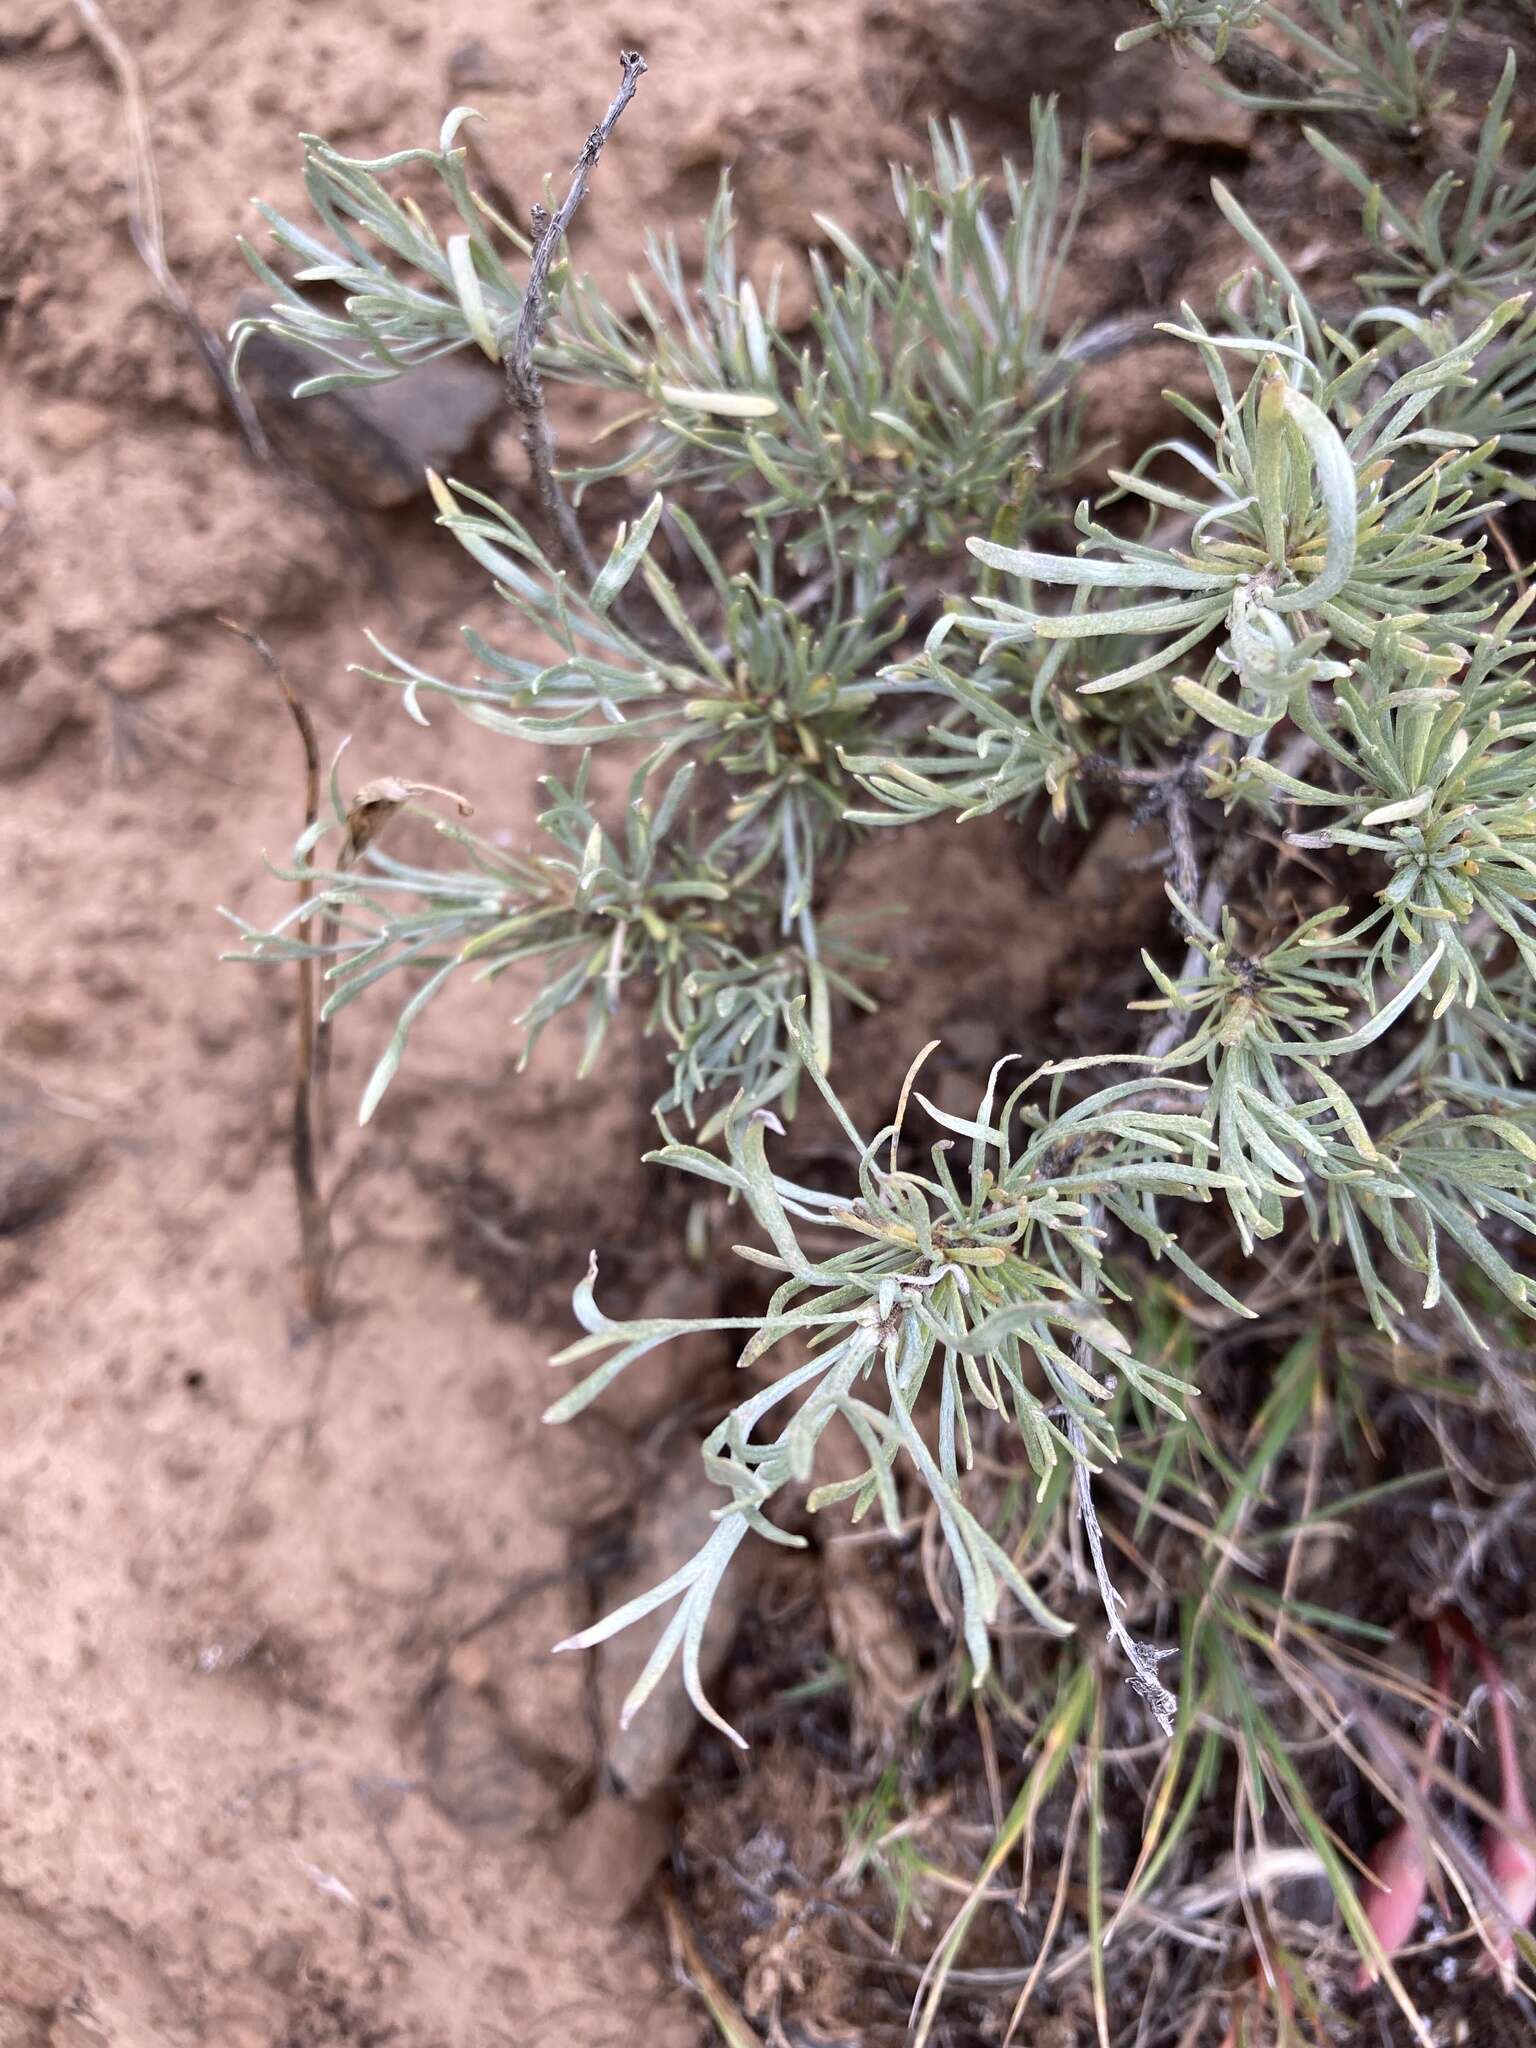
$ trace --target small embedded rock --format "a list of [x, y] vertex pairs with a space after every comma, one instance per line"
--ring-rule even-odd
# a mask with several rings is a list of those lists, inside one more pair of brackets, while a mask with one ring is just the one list
[[155, 688], [167, 678], [169, 663], [166, 645], [159, 635], [149, 632], [133, 633], [98, 669], [99, 680], [119, 696], [139, 696]]
[[23, 775], [39, 765], [62, 730], [81, 716], [77, 695], [63, 681], [42, 671], [36, 671], [17, 687], [0, 692], [0, 779]]
[[43, 447], [56, 454], [71, 455], [82, 452], [100, 440], [111, 427], [111, 414], [103, 407], [85, 400], [66, 398], [46, 402], [33, 408], [30, 417], [32, 431]]
[[511, 73], [504, 59], [482, 38], [473, 37], [457, 45], [448, 59], [448, 78], [452, 93], [498, 91], [506, 89], [512, 82]]
[[1138, 137], [1125, 126], [1106, 119], [1099, 119], [1089, 125], [1085, 140], [1093, 162], [1097, 163], [1114, 160], [1128, 155], [1136, 146]]
[[228, 1053], [238, 1041], [250, 1020], [244, 1012], [218, 1015], [201, 1014], [194, 1020], [193, 1033], [199, 1050], [212, 1057], [221, 1057]]
[[944, 85], [962, 100], [1009, 112], [1026, 110], [1032, 95], [1081, 92], [1102, 78], [1114, 63], [1114, 41], [1123, 30], [1137, 23], [1135, 0], [1099, 0], [1088, 6], [1081, 0], [1038, 0], [1024, 8], [1015, 0], [914, 0], [912, 12], [921, 31], [930, 42], [933, 62]]
[[775, 239], [811, 243], [821, 235], [816, 216], [819, 209], [815, 181], [807, 172], [807, 155], [814, 143], [810, 135], [788, 135], [755, 152], [743, 184], [750, 194], [751, 211]]
[[94, 1134], [65, 1119], [32, 1115], [25, 1105], [0, 1104], [0, 1237], [20, 1235], [61, 1213], [94, 1161], [98, 1145]]
[[259, 1948], [252, 1960], [253, 1972], [264, 1982], [280, 1989], [289, 1989], [297, 1982], [305, 1959], [305, 1943], [295, 1934], [285, 1934], [273, 1937]]
[[23, 1010], [6, 1026], [3, 1043], [8, 1051], [29, 1058], [54, 1058], [68, 1052], [74, 1042], [74, 1025], [66, 1014], [42, 1010]]
[[1166, 80], [1157, 102], [1159, 127], [1167, 139], [1200, 147], [1216, 147], [1245, 152], [1252, 145], [1257, 119], [1255, 111], [1215, 89], [1202, 70], [1192, 66], [1175, 65]]
[[489, 1846], [508, 1846], [553, 1817], [558, 1805], [557, 1794], [538, 1771], [520, 1756], [511, 1733], [491, 1698], [449, 1677], [434, 1692], [425, 1712], [425, 1753], [427, 1788], [435, 1806], [456, 1826]]
[[343, 136], [373, 135], [389, 128], [395, 121], [406, 101], [410, 88], [404, 77], [391, 69], [357, 75], [349, 86], [342, 121], [334, 132]]
[[670, 1832], [665, 1820], [654, 1808], [603, 1794], [563, 1829], [550, 1858], [575, 1908], [584, 1919], [611, 1926], [623, 1920], [647, 1893], [657, 1868], [667, 1852]]
[[[552, 1541], [545, 1556], [557, 1582], [534, 1588], [518, 1600], [515, 1609], [485, 1623], [452, 1646], [444, 1661], [444, 1676], [451, 1685], [490, 1701], [516, 1755], [563, 1789], [589, 1778], [596, 1762], [584, 1664], [578, 1657], [551, 1655], [552, 1646], [578, 1632], [591, 1617], [587, 1589], [565, 1570], [567, 1545]], [[529, 1567], [537, 1573], [539, 1566], [530, 1556]]]
[[1084, 446], [1095, 451], [1092, 462], [1085, 467], [1084, 478], [1094, 489], [1108, 486], [1110, 469], [1122, 465], [1161, 434], [1167, 434], [1175, 415], [1164, 394], [1166, 388], [1185, 390], [1192, 396], [1204, 398], [1199, 361], [1188, 347], [1159, 339], [1086, 365], [1077, 381], [1077, 393], [1083, 409], [1082, 436]]
[[710, 106], [701, 110], [693, 121], [671, 142], [668, 154], [669, 168], [676, 175], [715, 168], [732, 162], [739, 153], [740, 145], [739, 123], [747, 110]]
[[[530, 1447], [516, 1449], [508, 1460], [506, 1483], [513, 1495], [539, 1501], [541, 1518], [554, 1527], [569, 1530], [584, 1529], [627, 1506], [637, 1483], [634, 1454], [623, 1433], [593, 1410], [564, 1425], [539, 1427]], [[550, 1374], [545, 1383], [545, 1398], [552, 1401], [575, 1377], [572, 1373]]]
[[[626, 1728], [620, 1726], [623, 1703], [649, 1659], [671, 1608], [612, 1637], [598, 1649], [597, 1687], [599, 1724], [610, 1778], [626, 1797], [642, 1802], [658, 1793], [672, 1777], [701, 1725], [698, 1713], [685, 1691], [680, 1659], [674, 1661]], [[682, 1442], [657, 1483], [644, 1491], [641, 1516], [633, 1535], [635, 1562], [621, 1580], [604, 1588], [604, 1611], [611, 1611], [672, 1575], [702, 1547], [718, 1526], [712, 1516], [727, 1497], [707, 1479], [695, 1442]], [[737, 1552], [714, 1597], [699, 1653], [700, 1677], [706, 1691], [722, 1669], [756, 1578], [758, 1558], [750, 1537]]]
[[[389, 382], [343, 389], [312, 398], [294, 399], [294, 388], [326, 366], [311, 353], [279, 336], [259, 331], [248, 337], [241, 359], [241, 376], [271, 437], [284, 454], [348, 502], [377, 510], [401, 505], [426, 489], [426, 469], [449, 471], [507, 407], [502, 379], [481, 355], [466, 352], [438, 357]], [[266, 313], [266, 301], [246, 296], [237, 309], [243, 315]]]

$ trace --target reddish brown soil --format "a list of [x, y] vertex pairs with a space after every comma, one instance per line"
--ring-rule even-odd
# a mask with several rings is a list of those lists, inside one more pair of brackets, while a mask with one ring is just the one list
[[[345, 1315], [330, 1339], [306, 1333], [297, 1312], [292, 1200], [283, 1147], [291, 994], [285, 978], [220, 964], [219, 902], [266, 916], [284, 900], [261, 860], [285, 853], [300, 819], [297, 745], [267, 675], [215, 622], [226, 612], [267, 634], [313, 701], [326, 754], [350, 732], [349, 779], [398, 770], [456, 785], [521, 832], [534, 796], [454, 720], [418, 735], [383, 694], [346, 672], [366, 622], [442, 650], [475, 574], [433, 531], [423, 502], [350, 524], [245, 456], [184, 333], [161, 303], [127, 236], [127, 149], [118, 92], [68, 0], [9, 0], [0, 14], [0, 484], [0, 714], [10, 771], [0, 787], [0, 1204], [0, 1427], [6, 1447], [0, 1592], [0, 2041], [13, 2048], [219, 2043], [219, 2048], [696, 2042], [703, 2026], [649, 1921], [610, 1929], [575, 1911], [549, 1866], [549, 1844], [594, 1765], [579, 1662], [546, 1653], [590, 1612], [584, 1581], [567, 1573], [573, 1534], [625, 1498], [611, 1426], [553, 1440], [538, 1427], [551, 1329], [510, 1320], [438, 1250], [472, 1156], [532, 1222], [530, 1296], [564, 1296], [596, 1235], [629, 1231], [634, 1199], [584, 1191], [583, 1154], [635, 1157], [623, 1048], [601, 1101], [572, 1093], [559, 1036], [514, 1085], [506, 999], [445, 1007], [364, 1152], [344, 1127], [339, 1164], [356, 1172], [337, 1212]], [[223, 0], [111, 0], [111, 20], [139, 57], [151, 108], [171, 263], [207, 321], [221, 327], [247, 279], [232, 241], [253, 192], [301, 211], [297, 130], [317, 129], [360, 154], [430, 137], [455, 100], [481, 106], [486, 162], [519, 195], [563, 169], [610, 90], [616, 48], [642, 35], [653, 71], [583, 218], [583, 256], [621, 280], [646, 220], [688, 219], [740, 122], [761, 127], [758, 235], [794, 233], [812, 201], [854, 211], [851, 182], [879, 180], [857, 5], [732, 7], [728, 34], [695, 7], [530, 4], [490, 13], [476, 0], [234, 6]], [[838, 94], [853, 117], [813, 196], [782, 139]], [[385, 1021], [383, 1008], [340, 1036], [336, 1102], [350, 1106]], [[521, 460], [509, 435], [490, 460], [516, 494]], [[389, 560], [390, 586], [370, 588], [365, 546]]]

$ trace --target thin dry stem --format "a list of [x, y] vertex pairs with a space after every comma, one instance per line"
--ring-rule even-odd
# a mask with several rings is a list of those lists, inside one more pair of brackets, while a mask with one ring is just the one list
[[237, 423], [253, 456], [263, 463], [271, 461], [271, 447], [250, 400], [235, 381], [223, 343], [204, 322], [171, 269], [165, 251], [163, 218], [148, 106], [137, 59], [95, 0], [72, 0], [85, 30], [116, 76], [123, 104], [132, 168], [128, 191], [128, 223], [133, 244], [167, 306], [183, 325]]
[[[332, 1310], [331, 1289], [333, 1249], [329, 1210], [322, 1190], [321, 1169], [322, 1134], [316, 1103], [318, 1034], [315, 957], [307, 952], [295, 961], [298, 989], [290, 1159], [299, 1219], [304, 1308], [316, 1322], [328, 1321]], [[221, 623], [257, 651], [277, 683], [301, 740], [305, 762], [304, 795], [306, 831], [312, 831], [319, 817], [321, 762], [313, 721], [270, 646], [258, 633], [226, 617]], [[314, 891], [307, 861], [300, 873], [297, 890], [301, 913]]]
[[1323, 1377], [1320, 1372], [1312, 1383], [1309, 1454], [1299, 1528], [1289, 1548], [1275, 1625], [1275, 1641], [1277, 1648], [1283, 1643], [1288, 1617], [1309, 1535], [1308, 1525], [1315, 1510], [1320, 1484], [1323, 1459], [1328, 1440], [1328, 1406]]
[[578, 158], [564, 200], [552, 216], [538, 205], [532, 211], [535, 239], [527, 283], [511, 348], [503, 361], [508, 393], [522, 423], [522, 437], [538, 492], [563, 559], [591, 585], [598, 573], [574, 514], [558, 484], [554, 471], [555, 440], [548, 422], [541, 377], [534, 358], [545, 316], [545, 299], [551, 265], [585, 195], [591, 173], [615, 125], [632, 98], [648, 65], [637, 51], [621, 51], [622, 84], [601, 121], [590, 132]]
[[1149, 1708], [1166, 1736], [1173, 1734], [1178, 1708], [1177, 1696], [1163, 1686], [1157, 1675], [1157, 1665], [1174, 1651], [1160, 1651], [1133, 1639], [1121, 1618], [1122, 1598], [1111, 1581], [1104, 1553], [1103, 1533], [1093, 1502], [1089, 1446], [1085, 1434], [1075, 1417], [1068, 1417], [1067, 1429], [1074, 1453], [1074, 1479], [1078, 1512], [1088, 1543], [1094, 1574], [1106, 1616], [1109, 1637], [1120, 1646], [1131, 1668], [1128, 1683]]

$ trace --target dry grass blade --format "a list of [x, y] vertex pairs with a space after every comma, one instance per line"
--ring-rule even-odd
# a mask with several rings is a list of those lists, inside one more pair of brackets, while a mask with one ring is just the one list
[[1105, 1817], [1103, 1794], [1105, 1689], [1100, 1672], [1094, 1671], [1092, 1718], [1082, 1765], [1088, 1788], [1088, 1824], [1086, 1881], [1091, 1993], [1099, 2048], [1110, 2048], [1111, 2022], [1105, 1953], [1103, 1860]]
[[[1320, 1371], [1313, 1380], [1310, 1407], [1310, 1442], [1301, 1518], [1303, 1525], [1309, 1521], [1315, 1510], [1324, 1454], [1328, 1438], [1328, 1397], [1323, 1375]], [[1299, 1528], [1288, 1552], [1281, 1592], [1281, 1604], [1275, 1627], [1276, 1647], [1282, 1643], [1287, 1622], [1287, 1610], [1297, 1583], [1306, 1546], [1305, 1534]]]
[[166, 256], [159, 185], [154, 156], [148, 104], [137, 59], [95, 0], [73, 0], [73, 4], [88, 34], [115, 74], [122, 98], [132, 166], [128, 206], [130, 231], [135, 247], [166, 303], [189, 333], [209, 373], [238, 424], [253, 456], [262, 463], [271, 460], [271, 448], [253, 406], [235, 382], [223, 343], [204, 322], [171, 269]]
[[1025, 1845], [1027, 1885], [1034, 1830], [1042, 1804], [1072, 1756], [1073, 1747], [1097, 1689], [1093, 1668], [1084, 1662], [1074, 1671], [1041, 1731], [1037, 1756], [1004, 1824], [982, 1864], [968, 1898], [958, 1910], [925, 1969], [914, 2000], [912, 2048], [924, 2048], [933, 2035], [948, 1980], [994, 1878], [1020, 1841]]
[[663, 1884], [658, 1896], [674, 1962], [680, 1976], [698, 1993], [725, 2048], [764, 2048], [760, 2038], [727, 1992], [704, 1957], [671, 1887]]
[[1088, 1784], [1086, 1776], [1080, 1771], [1059, 1854], [1056, 1885], [1035, 1958], [1010, 2016], [1004, 2039], [1004, 2048], [1011, 2048], [1052, 1955], [1068, 1900], [1077, 1840], [1087, 1800]]

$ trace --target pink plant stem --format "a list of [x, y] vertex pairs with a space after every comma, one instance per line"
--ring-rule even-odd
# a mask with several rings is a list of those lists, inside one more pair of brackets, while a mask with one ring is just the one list
[[[1410, 1940], [1428, 1889], [1429, 1870], [1422, 1831], [1415, 1818], [1404, 1818], [1377, 1843], [1367, 1860], [1368, 1880], [1364, 1895], [1365, 1915], [1387, 1956], [1393, 1956]], [[1442, 1745], [1450, 1705], [1451, 1661], [1439, 1630], [1432, 1620], [1424, 1631], [1435, 1705], [1416, 1785], [1421, 1805], [1428, 1799], [1432, 1768]], [[1368, 1957], [1361, 1962], [1355, 1978], [1355, 1989], [1364, 1989], [1376, 1980], [1377, 1968]]]
[[[1470, 1650], [1488, 1695], [1501, 1783], [1500, 1798], [1501, 1824], [1489, 1824], [1483, 1832], [1483, 1859], [1490, 1878], [1514, 1928], [1524, 1928], [1536, 1907], [1536, 1855], [1529, 1844], [1534, 1824], [1522, 1772], [1514, 1723], [1502, 1670], [1494, 1654], [1461, 1615], [1451, 1614], [1446, 1617]], [[1507, 1985], [1514, 1981], [1515, 1945], [1511, 1927], [1501, 1927], [1491, 1947], [1493, 1961]]]

